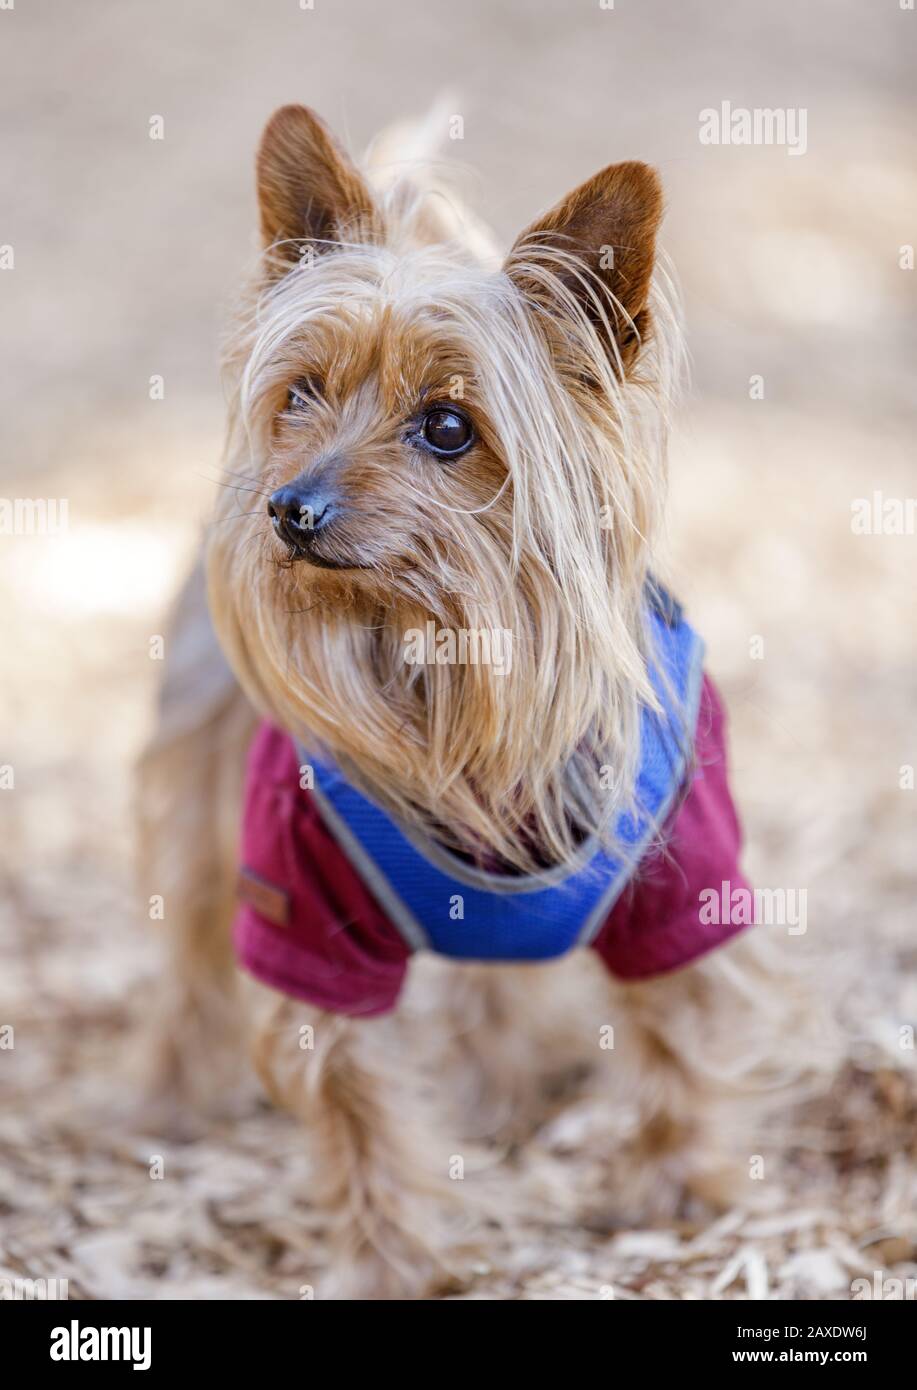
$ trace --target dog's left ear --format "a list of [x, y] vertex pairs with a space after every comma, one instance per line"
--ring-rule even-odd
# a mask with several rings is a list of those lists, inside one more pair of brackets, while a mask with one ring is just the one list
[[314, 242], [319, 253], [348, 234], [365, 238], [373, 233], [377, 217], [371, 194], [361, 175], [318, 116], [308, 108], [290, 104], [276, 111], [264, 129], [257, 157], [256, 172], [262, 234], [266, 248], [273, 248], [272, 262], [282, 272], [299, 261], [304, 240]]
[[[656, 236], [663, 211], [662, 189], [657, 173], [642, 162], [627, 162], [609, 166], [572, 192], [519, 236], [503, 268], [530, 299], [562, 314], [563, 297], [552, 300], [552, 285], [560, 282], [565, 292], [574, 296], [609, 347], [610, 353], [625, 371], [635, 360], [649, 328], [648, 296], [655, 257]], [[567, 253], [564, 259], [538, 255], [538, 248]], [[610, 301], [595, 284], [596, 278], [614, 299]]]

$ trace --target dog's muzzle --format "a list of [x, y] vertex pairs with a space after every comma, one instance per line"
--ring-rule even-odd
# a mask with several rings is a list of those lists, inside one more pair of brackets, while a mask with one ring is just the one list
[[290, 549], [295, 558], [311, 559], [315, 563], [328, 565], [330, 562], [315, 555], [315, 545], [318, 538], [329, 526], [339, 512], [339, 503], [334, 491], [319, 479], [309, 480], [301, 478], [283, 486], [273, 493], [268, 502], [268, 511], [276, 534]]

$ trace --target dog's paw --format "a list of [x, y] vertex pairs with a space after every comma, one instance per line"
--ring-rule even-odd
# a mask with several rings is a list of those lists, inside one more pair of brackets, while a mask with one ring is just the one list
[[709, 1158], [688, 1171], [685, 1177], [685, 1188], [687, 1193], [715, 1212], [737, 1207], [752, 1212], [763, 1212], [772, 1208], [780, 1199], [779, 1189], [769, 1187], [752, 1175], [753, 1162], [726, 1158]]
[[710, 1151], [687, 1148], [664, 1155], [628, 1152], [607, 1168], [596, 1195], [588, 1205], [588, 1219], [603, 1223], [609, 1229], [663, 1223], [704, 1215], [714, 1217], [729, 1209], [738, 1208], [751, 1212], [767, 1211], [776, 1196], [751, 1177], [748, 1163]]
[[406, 1301], [441, 1295], [458, 1287], [460, 1280], [442, 1254], [434, 1250], [426, 1240], [410, 1231], [391, 1222], [385, 1222], [375, 1226], [372, 1232], [349, 1236], [344, 1247], [334, 1253], [331, 1266], [316, 1290], [318, 1297], [324, 1299], [353, 1301], [386, 1300]]

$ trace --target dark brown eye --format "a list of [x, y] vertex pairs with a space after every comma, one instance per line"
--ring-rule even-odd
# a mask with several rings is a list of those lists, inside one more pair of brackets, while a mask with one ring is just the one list
[[456, 410], [448, 407], [435, 407], [427, 412], [423, 418], [420, 432], [424, 442], [431, 452], [440, 457], [454, 457], [466, 451], [473, 441], [473, 431], [469, 420]]
[[292, 383], [288, 389], [287, 396], [287, 410], [293, 412], [300, 411], [307, 408], [312, 400], [321, 394], [321, 384], [316, 377], [301, 377]]

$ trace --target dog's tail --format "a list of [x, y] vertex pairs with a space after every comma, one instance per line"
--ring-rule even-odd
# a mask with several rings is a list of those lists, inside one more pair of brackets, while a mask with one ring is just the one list
[[423, 116], [396, 121], [383, 128], [373, 139], [366, 153], [364, 164], [370, 175], [384, 181], [400, 169], [426, 169], [441, 158], [450, 129], [450, 122], [458, 111], [459, 102], [456, 94], [447, 90], [440, 93]]
[[169, 963], [151, 1003], [150, 1027], [143, 1030], [144, 1070], [156, 1092], [206, 1103], [238, 1074], [238, 1012], [234, 1005], [235, 975], [230, 933], [234, 904], [237, 843], [245, 753], [256, 718], [220, 651], [208, 612], [203, 564], [199, 562], [181, 591], [166, 632], [166, 654], [155, 730], [138, 764], [135, 791], [142, 893], [152, 920], [164, 930]]
[[442, 157], [449, 144], [464, 137], [464, 121], [456, 95], [446, 90], [436, 98], [424, 116], [397, 121], [384, 128], [372, 141], [362, 163], [370, 182], [389, 215], [420, 243], [456, 242], [482, 264], [497, 267], [501, 256], [490, 231], [467, 207], [456, 186], [462, 165]]

